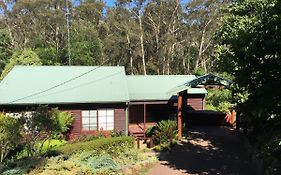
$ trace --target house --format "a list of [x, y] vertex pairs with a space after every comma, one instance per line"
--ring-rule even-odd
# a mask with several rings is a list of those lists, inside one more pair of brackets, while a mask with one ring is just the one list
[[[196, 79], [195, 75], [149, 75], [145, 76], [137, 75], [126, 75], [124, 67], [109, 67], [103, 66], [99, 67], [91, 66], [15, 66], [0, 84], [0, 110], [6, 112], [10, 112], [29, 111], [40, 105], [47, 105], [51, 107], [58, 107], [59, 109], [71, 112], [75, 119], [70, 134], [70, 138], [76, 138], [85, 134], [93, 134], [99, 130], [108, 131], [114, 130], [120, 131], [138, 136], [142, 136], [147, 127], [155, 125], [157, 121], [177, 117], [178, 109], [178, 99], [177, 88]], [[204, 110], [204, 98], [207, 92], [204, 88], [196, 86], [188, 89], [186, 96], [186, 104], [190, 109], [197, 110]]]

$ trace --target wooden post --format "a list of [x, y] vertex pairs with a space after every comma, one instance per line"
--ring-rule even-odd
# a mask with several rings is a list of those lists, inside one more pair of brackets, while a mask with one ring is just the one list
[[236, 115], [236, 113], [234, 109], [233, 109], [231, 113], [231, 118], [230, 122], [233, 129], [235, 127]]
[[178, 112], [177, 116], [178, 126], [178, 139], [181, 140], [182, 136], [182, 92], [179, 92], [178, 95]]
[[144, 108], [143, 109], [144, 113], [143, 118], [144, 116], [144, 129], [143, 127], [144, 131], [144, 137], [145, 139], [146, 126], [146, 104], [144, 104]]
[[129, 102], [126, 103], [125, 115], [126, 119], [125, 118], [126, 122], [125, 133], [127, 137], [129, 134]]

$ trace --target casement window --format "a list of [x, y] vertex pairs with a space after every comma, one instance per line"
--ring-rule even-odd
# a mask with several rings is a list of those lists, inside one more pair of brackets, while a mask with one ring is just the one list
[[82, 130], [87, 131], [93, 131], [97, 130], [97, 110], [83, 110], [82, 113]]
[[82, 130], [84, 131], [88, 131], [105, 130], [113, 130], [114, 128], [114, 110], [112, 109], [101, 109], [99, 110], [83, 110], [82, 113]]
[[98, 126], [99, 130], [113, 130], [114, 128], [114, 110], [110, 109], [100, 109], [102, 110], [98, 110]]

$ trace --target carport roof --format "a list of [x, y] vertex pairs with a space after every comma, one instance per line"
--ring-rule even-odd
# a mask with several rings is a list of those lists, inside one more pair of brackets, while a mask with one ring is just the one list
[[201, 76], [194, 79], [190, 81], [187, 81], [173, 88], [168, 91], [168, 94], [172, 94], [187, 90], [189, 94], [189, 91], [192, 91], [193, 87], [197, 87], [199, 85], [217, 85], [229, 87], [232, 83], [232, 81], [222, 78], [213, 74], [207, 74], [202, 76]]

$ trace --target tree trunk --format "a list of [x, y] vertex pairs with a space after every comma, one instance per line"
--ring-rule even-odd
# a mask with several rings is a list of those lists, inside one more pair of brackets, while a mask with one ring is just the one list
[[202, 58], [203, 50], [203, 46], [205, 38], [205, 27], [204, 30], [202, 32], [200, 43], [198, 54], [198, 55], [195, 66], [195, 70], [196, 72], [199, 66], [200, 61], [203, 61], [201, 60]]
[[143, 72], [145, 76], [146, 74], [146, 66], [145, 57], [144, 48], [143, 35], [142, 22], [141, 15], [138, 15], [139, 24], [140, 32], [140, 39], [141, 49], [141, 53], [143, 68]]
[[129, 34], [127, 34], [127, 42], [129, 50], [130, 63], [131, 75], [134, 75], [133, 68], [133, 58], [132, 54], [131, 43]]

